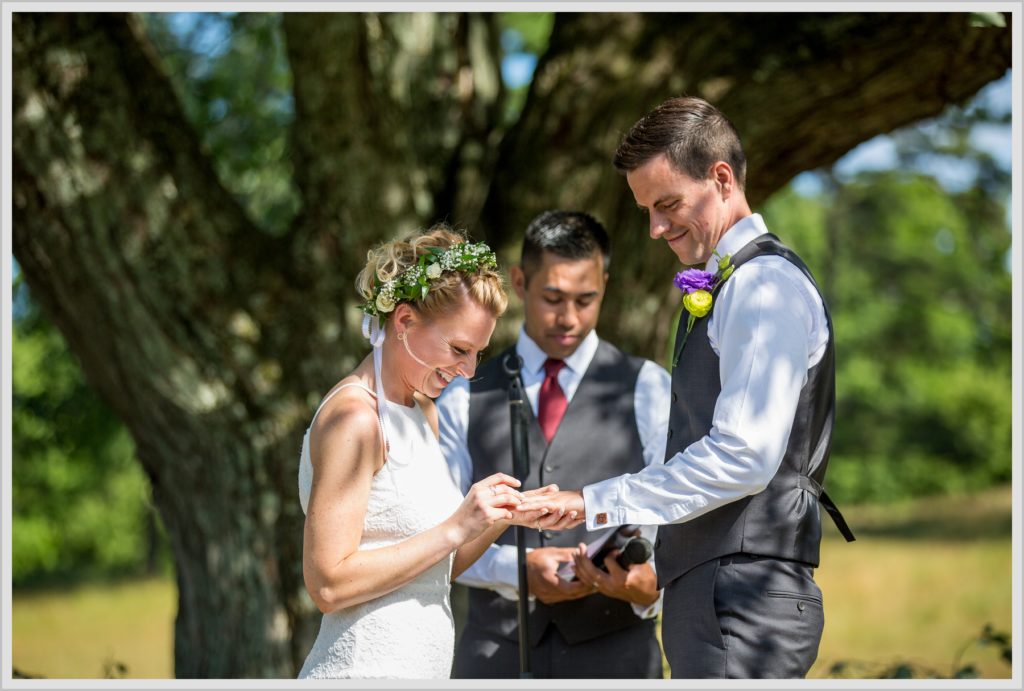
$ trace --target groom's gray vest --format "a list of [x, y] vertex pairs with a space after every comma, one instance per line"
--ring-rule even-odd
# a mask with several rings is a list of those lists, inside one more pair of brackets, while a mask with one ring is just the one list
[[[727, 554], [744, 553], [798, 561], [818, 566], [821, 534], [819, 502], [830, 512], [848, 541], [853, 537], [842, 518], [822, 489], [830, 450], [835, 402], [834, 338], [831, 319], [826, 307], [829, 340], [823, 358], [808, 371], [807, 380], [802, 388], [787, 448], [778, 471], [765, 490], [717, 508], [688, 522], [660, 526], [655, 551], [659, 587], [663, 587], [699, 564]], [[666, 461], [709, 433], [720, 389], [719, 358], [711, 348], [706, 331], [710, 314], [697, 320], [683, 345], [687, 318], [681, 318], [676, 338], [677, 365], [672, 372], [672, 405], [666, 450]], [[772, 255], [783, 257], [802, 271], [817, 291], [817, 286], [805, 264], [770, 232], [755, 239], [735, 254], [731, 261], [738, 274], [744, 263], [757, 256]]]
[[[531, 412], [528, 433], [530, 472], [521, 489], [531, 489], [553, 483], [564, 488], [575, 488], [625, 473], [637, 472], [644, 467], [641, 443], [635, 421], [634, 397], [637, 378], [644, 360], [626, 355], [606, 341], [600, 341], [595, 355], [568, 406], [556, 434], [549, 446]], [[480, 366], [471, 383], [467, 443], [473, 464], [473, 483], [498, 471], [513, 475], [510, 441], [510, 417], [508, 405], [508, 379], [501, 365], [506, 355], [515, 352], [514, 346]], [[549, 606], [534, 600], [530, 607], [530, 641], [535, 646], [549, 623], [553, 623], [571, 645], [640, 623], [629, 603], [598, 594]], [[487, 589], [470, 588], [468, 624], [515, 641], [518, 637], [517, 603]], [[588, 533], [583, 525], [563, 532], [525, 530], [527, 547], [571, 547], [594, 540], [605, 531]], [[495, 544], [515, 544], [514, 530], [509, 528]]]

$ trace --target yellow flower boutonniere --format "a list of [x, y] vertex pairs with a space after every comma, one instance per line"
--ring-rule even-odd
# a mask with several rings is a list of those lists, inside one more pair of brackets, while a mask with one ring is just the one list
[[718, 271], [714, 273], [698, 269], [690, 269], [677, 273], [674, 279], [674, 285], [683, 292], [683, 306], [688, 314], [687, 328], [683, 338], [683, 343], [676, 347], [676, 358], [673, 364], [673, 368], [677, 365], [679, 355], [686, 340], [694, 325], [696, 319], [705, 317], [712, 310], [715, 291], [732, 275], [735, 268], [731, 263], [731, 254], [724, 257], [719, 257]]

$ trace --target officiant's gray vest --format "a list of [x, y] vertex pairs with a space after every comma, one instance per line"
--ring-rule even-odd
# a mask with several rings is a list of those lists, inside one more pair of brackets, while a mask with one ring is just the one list
[[[778, 471], [765, 490], [717, 508], [690, 521], [659, 527], [655, 553], [659, 588], [664, 586], [699, 564], [728, 554], [745, 553], [798, 561], [818, 566], [821, 534], [819, 502], [828, 509], [846, 538], [853, 540], [845, 523], [822, 489], [829, 457], [835, 402], [834, 338], [831, 319], [826, 307], [829, 340], [823, 358], [810, 369], [800, 395], [787, 448]], [[672, 371], [672, 405], [666, 450], [666, 461], [710, 432], [715, 406], [721, 390], [718, 357], [709, 344], [707, 329], [710, 314], [697, 320], [683, 345], [687, 320], [684, 313], [676, 337], [677, 366]], [[737, 274], [748, 260], [765, 255], [779, 255], [799, 268], [817, 290], [817, 285], [804, 263], [773, 234], [765, 234], [750, 242], [731, 258]]]
[[[553, 483], [563, 488], [576, 488], [626, 473], [636, 472], [644, 468], [642, 445], [636, 425], [634, 400], [637, 378], [644, 360], [626, 355], [606, 341], [599, 341], [598, 349], [567, 408], [555, 436], [549, 446], [529, 408], [528, 437], [530, 472], [521, 489], [531, 489]], [[514, 346], [482, 365], [471, 382], [467, 443], [473, 464], [473, 483], [500, 471], [513, 475], [510, 441], [510, 417], [508, 405], [508, 379], [501, 365], [506, 355], [515, 352]], [[571, 645], [640, 623], [629, 603], [599, 594], [548, 606], [535, 600], [530, 604], [530, 644], [536, 645], [549, 623], [553, 623]], [[470, 588], [468, 623], [513, 641], [518, 640], [517, 603], [487, 589]], [[583, 525], [565, 532], [525, 530], [527, 547], [573, 547], [598, 538], [604, 531], [587, 532]], [[512, 527], [496, 540], [496, 544], [516, 544]]]

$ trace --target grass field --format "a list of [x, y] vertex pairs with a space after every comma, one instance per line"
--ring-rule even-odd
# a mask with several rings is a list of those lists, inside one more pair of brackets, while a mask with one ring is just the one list
[[[859, 541], [847, 545], [828, 524], [817, 579], [822, 588], [826, 607], [826, 625], [817, 663], [809, 677], [825, 677], [836, 662], [849, 663], [844, 676], [875, 677], [895, 663], [911, 663], [917, 669], [948, 676], [960, 650], [988, 624], [1008, 634], [1011, 630], [1011, 493], [1007, 487], [972, 496], [933, 498], [889, 506], [843, 507]], [[173, 581], [153, 580], [99, 586], [94, 584], [60, 592], [14, 592], [12, 613], [13, 667], [23, 673], [53, 678], [138, 677], [171, 677], [174, 669], [172, 647], [176, 597]], [[962, 661], [974, 664], [982, 677], [1009, 678], [1011, 670], [990, 648], [973, 646], [964, 653]]]
[[[173, 579], [154, 579], [103, 585], [87, 585], [68, 590], [24, 593], [14, 590], [12, 606], [12, 666], [22, 674], [54, 678], [98, 678], [118, 676], [141, 678], [173, 678], [173, 631], [177, 595]], [[117, 663], [126, 666], [122, 672], [116, 668]]]
[[[846, 544], [826, 517], [828, 531], [822, 545], [821, 567], [815, 572], [825, 601], [826, 625], [817, 661], [809, 677], [824, 677], [836, 661], [865, 663], [875, 677], [883, 666], [905, 661], [948, 677], [960, 650], [988, 624], [1007, 634], [1011, 633], [1012, 605], [1011, 522], [1012, 501], [1009, 487], [969, 497], [927, 499], [889, 507], [853, 507], [845, 513], [859, 540]], [[964, 653], [963, 661], [974, 664], [982, 677], [1008, 678], [1012, 672], [991, 647], [973, 646]]]

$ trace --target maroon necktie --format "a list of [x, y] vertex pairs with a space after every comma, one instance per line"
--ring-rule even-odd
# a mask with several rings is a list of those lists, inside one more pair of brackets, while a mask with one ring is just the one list
[[540, 390], [538, 406], [538, 421], [545, 438], [549, 444], [553, 439], [567, 407], [567, 399], [557, 380], [557, 374], [565, 365], [563, 360], [549, 358], [544, 362], [545, 377]]

